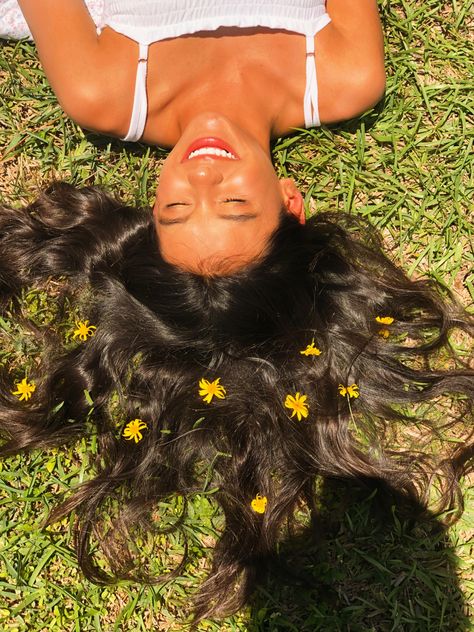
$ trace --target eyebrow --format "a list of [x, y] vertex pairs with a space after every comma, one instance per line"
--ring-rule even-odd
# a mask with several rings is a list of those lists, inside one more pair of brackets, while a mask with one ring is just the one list
[[248, 213], [244, 214], [219, 214], [218, 217], [222, 219], [228, 220], [239, 221], [244, 221], [256, 219], [259, 215], [256, 213]]
[[[258, 218], [258, 214], [254, 213], [250, 214], [219, 214], [217, 217], [224, 220], [242, 222], [253, 220]], [[167, 218], [162, 218], [158, 219], [158, 224], [165, 226], [168, 225], [179, 224], [183, 224], [187, 222], [189, 215], [184, 217], [174, 218], [165, 219]]]

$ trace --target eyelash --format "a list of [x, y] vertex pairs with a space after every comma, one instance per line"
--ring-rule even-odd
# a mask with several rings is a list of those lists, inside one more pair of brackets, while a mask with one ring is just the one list
[[[236, 203], [246, 203], [246, 200], [241, 198], [226, 198], [222, 201], [225, 203], [233, 202]], [[174, 202], [167, 205], [167, 208], [170, 208], [178, 206], [186, 206], [187, 204], [186, 202], [176, 201], [178, 202]]]

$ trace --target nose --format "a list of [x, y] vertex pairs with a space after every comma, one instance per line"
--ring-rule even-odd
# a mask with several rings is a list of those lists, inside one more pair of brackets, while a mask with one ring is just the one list
[[216, 163], [213, 161], [207, 162], [197, 162], [188, 169], [187, 176], [189, 183], [196, 186], [207, 184], [219, 184], [223, 179], [223, 174]]

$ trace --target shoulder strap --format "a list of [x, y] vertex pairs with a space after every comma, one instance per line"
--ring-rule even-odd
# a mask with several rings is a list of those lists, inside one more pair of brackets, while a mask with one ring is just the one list
[[314, 43], [314, 35], [307, 34], [306, 37], [306, 86], [304, 98], [304, 115], [306, 128], [314, 127], [320, 125], [318, 102], [318, 88], [316, 70], [315, 52]]
[[148, 107], [147, 100], [146, 83], [147, 73], [148, 51], [148, 44], [143, 44], [139, 43], [139, 57], [138, 61], [133, 105], [128, 133], [123, 139], [125, 141], [137, 141], [142, 137], [147, 119], [147, 111]]

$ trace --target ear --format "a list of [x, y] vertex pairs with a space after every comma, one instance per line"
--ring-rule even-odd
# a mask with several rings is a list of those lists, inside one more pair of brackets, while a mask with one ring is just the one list
[[304, 225], [306, 220], [303, 197], [293, 180], [288, 178], [280, 179], [280, 186], [283, 199], [284, 205], [289, 213], [296, 217], [301, 224]]

